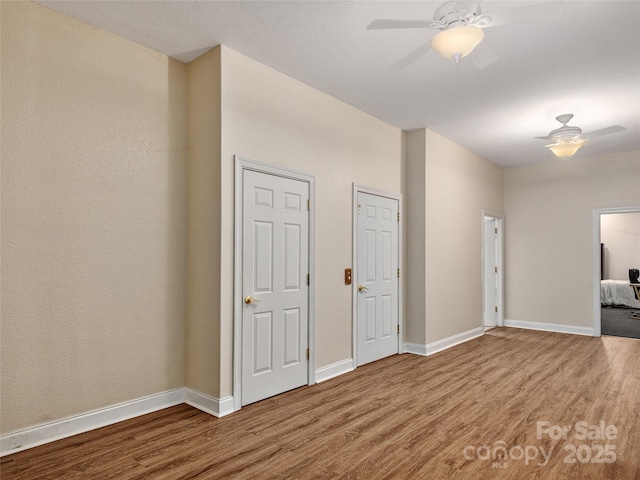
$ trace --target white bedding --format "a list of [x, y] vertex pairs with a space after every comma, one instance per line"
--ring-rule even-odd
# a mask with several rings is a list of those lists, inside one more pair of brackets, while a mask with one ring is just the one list
[[634, 308], [640, 308], [640, 301], [635, 298], [634, 292], [628, 281], [620, 280], [601, 280], [601, 304], [606, 305], [622, 305]]

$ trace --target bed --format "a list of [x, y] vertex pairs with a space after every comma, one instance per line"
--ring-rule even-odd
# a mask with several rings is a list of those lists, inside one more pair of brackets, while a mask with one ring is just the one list
[[600, 296], [602, 305], [611, 306], [624, 306], [632, 308], [640, 308], [640, 302], [635, 296], [633, 288], [628, 281], [622, 280], [601, 280], [601, 292]]

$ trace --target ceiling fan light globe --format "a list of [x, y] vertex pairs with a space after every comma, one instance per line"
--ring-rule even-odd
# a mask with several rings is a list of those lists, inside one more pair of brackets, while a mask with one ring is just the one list
[[553, 145], [549, 147], [552, 152], [556, 157], [563, 158], [572, 156], [581, 148], [582, 144], [580, 143], [561, 143]]
[[461, 58], [466, 56], [471, 53], [476, 46], [482, 41], [484, 34], [483, 29], [473, 26], [466, 26], [462, 27], [456, 27], [445, 30], [433, 37], [431, 42], [432, 48], [446, 58], [451, 59]]

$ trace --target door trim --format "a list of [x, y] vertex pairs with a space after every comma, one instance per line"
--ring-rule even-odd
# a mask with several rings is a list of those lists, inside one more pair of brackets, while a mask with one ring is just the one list
[[[357, 221], [358, 217], [358, 202], [357, 198], [359, 193], [363, 193], [380, 196], [398, 201], [398, 210], [401, 220], [398, 226], [398, 265], [400, 269], [400, 277], [398, 280], [398, 324], [400, 328], [400, 334], [398, 337], [398, 349], [397, 353], [402, 353], [402, 349], [404, 333], [403, 312], [403, 297], [402, 280], [404, 276], [403, 255], [403, 234], [402, 221], [403, 217], [402, 206], [402, 194], [393, 193], [387, 192], [353, 183], [352, 214], [352, 279], [358, 279], [358, 225]], [[354, 368], [358, 368], [357, 359], [357, 281], [352, 281], [352, 356]]]
[[601, 337], [601, 312], [600, 291], [601, 285], [600, 281], [601, 277], [600, 254], [601, 232], [601, 215], [606, 214], [633, 213], [640, 213], [640, 206], [607, 208], [593, 209], [593, 259], [592, 257], [593, 268], [593, 337]]
[[497, 236], [497, 246], [496, 261], [498, 269], [497, 276], [497, 296], [496, 301], [498, 308], [498, 314], [496, 320], [496, 327], [504, 327], [504, 260], [503, 256], [504, 248], [504, 217], [502, 214], [483, 209], [481, 219], [481, 230], [482, 234], [481, 251], [481, 283], [483, 291], [482, 300], [482, 306], [481, 325], [484, 329], [484, 313], [485, 309], [484, 290], [485, 245], [484, 224], [484, 217], [493, 217], [496, 221], [498, 231]]
[[243, 212], [242, 208], [243, 190], [243, 170], [250, 170], [261, 173], [278, 176], [304, 182], [309, 184], [309, 196], [311, 204], [309, 215], [309, 269], [310, 283], [308, 292], [308, 347], [310, 351], [308, 366], [308, 385], [315, 384], [315, 245], [315, 229], [316, 225], [315, 204], [315, 176], [282, 167], [248, 159], [234, 155], [235, 168], [234, 227], [234, 298], [233, 305], [234, 335], [233, 344], [234, 348], [233, 359], [233, 393], [234, 411], [240, 410], [242, 406], [242, 323], [242, 274], [243, 270], [242, 257], [242, 240]]

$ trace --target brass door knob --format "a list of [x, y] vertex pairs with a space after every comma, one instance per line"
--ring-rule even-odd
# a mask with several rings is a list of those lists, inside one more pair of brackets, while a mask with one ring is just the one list
[[246, 305], [256, 302], [260, 302], [261, 300], [254, 298], [250, 296], [246, 296], [244, 299], [245, 304], [248, 304]]
[[368, 290], [368, 287], [362, 285], [358, 285], [358, 291], [360, 291], [360, 292]]

